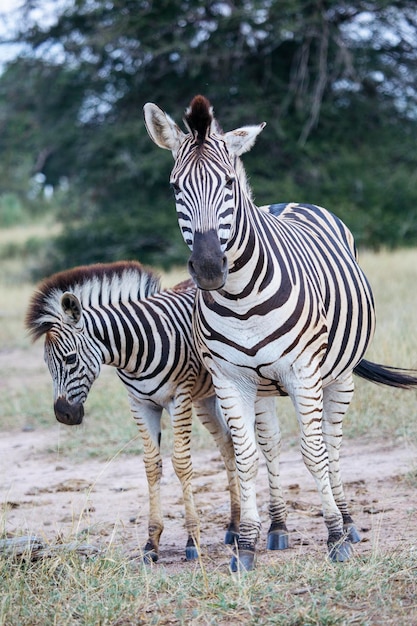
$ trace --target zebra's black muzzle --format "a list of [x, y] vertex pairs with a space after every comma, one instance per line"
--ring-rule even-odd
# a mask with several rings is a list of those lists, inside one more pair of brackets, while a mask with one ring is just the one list
[[226, 255], [222, 252], [217, 233], [214, 229], [206, 232], [194, 232], [193, 250], [188, 262], [188, 266], [189, 272], [197, 287], [203, 290], [216, 290], [222, 288], [226, 282], [228, 271], [228, 263]]
[[54, 408], [56, 419], [61, 423], [68, 425], [78, 425], [82, 422], [84, 414], [84, 407], [82, 403], [70, 404], [65, 398], [59, 397], [54, 404]]

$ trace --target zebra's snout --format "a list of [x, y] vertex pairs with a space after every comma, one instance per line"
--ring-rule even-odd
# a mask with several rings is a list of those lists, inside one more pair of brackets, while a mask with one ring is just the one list
[[228, 263], [226, 255], [222, 252], [217, 234], [213, 229], [203, 233], [197, 232], [194, 234], [193, 251], [188, 262], [188, 269], [191, 276], [198, 287], [203, 290], [216, 290], [222, 288], [226, 282], [228, 271]]
[[84, 414], [84, 408], [82, 403], [70, 404], [65, 398], [59, 397], [54, 404], [54, 408], [56, 419], [61, 423], [68, 425], [78, 425], [82, 422]]

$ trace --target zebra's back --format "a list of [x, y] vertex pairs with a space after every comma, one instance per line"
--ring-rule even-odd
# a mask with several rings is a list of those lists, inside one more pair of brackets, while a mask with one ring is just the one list
[[293, 219], [297, 221], [303, 221], [307, 222], [310, 228], [316, 227], [318, 233], [327, 232], [332, 231], [337, 238], [342, 240], [351, 252], [355, 259], [357, 259], [357, 250], [353, 235], [350, 230], [343, 221], [330, 211], [320, 206], [307, 203], [278, 203], [270, 205], [266, 205], [259, 208], [268, 212], [275, 216], [284, 219]]

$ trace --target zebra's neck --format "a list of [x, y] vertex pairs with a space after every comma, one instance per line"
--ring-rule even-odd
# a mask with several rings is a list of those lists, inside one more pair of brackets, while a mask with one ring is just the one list
[[103, 305], [90, 306], [84, 310], [87, 328], [90, 335], [98, 342], [102, 355], [103, 364], [110, 365], [131, 372], [139, 371], [144, 368], [143, 357], [150, 352], [146, 349], [147, 335], [142, 318], [140, 301], [134, 303], [130, 301]]
[[[271, 286], [272, 278], [274, 292], [279, 291], [281, 284], [288, 276], [286, 268], [281, 266], [276, 256], [272, 255], [267, 243], [270, 238], [270, 234], [264, 213], [260, 211], [247, 195], [241, 191], [237, 203], [234, 223], [226, 250], [229, 266], [229, 272], [227, 280], [221, 292], [223, 296], [230, 297], [234, 299], [251, 296], [254, 298], [261, 297], [261, 294]], [[279, 242], [275, 234], [275, 245], [279, 247]]]

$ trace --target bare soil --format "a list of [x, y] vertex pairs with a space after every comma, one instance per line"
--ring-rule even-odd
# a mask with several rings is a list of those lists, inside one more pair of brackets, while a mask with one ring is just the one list
[[[25, 432], [2, 432], [0, 438], [0, 504], [4, 527], [8, 535], [35, 535], [51, 545], [77, 537], [99, 547], [115, 546], [128, 556], [138, 557], [147, 536], [148, 495], [144, 469], [141, 457], [118, 456], [109, 463], [97, 460], [78, 462], [64, 461], [49, 450], [59, 449], [59, 425], [50, 429]], [[354, 547], [357, 554], [366, 554], [374, 550], [391, 551], [409, 545], [411, 550], [417, 546], [416, 503], [416, 449], [410, 445], [392, 445], [388, 442], [363, 442], [344, 440], [342, 462], [346, 492], [362, 541]], [[282, 479], [289, 511], [290, 549], [280, 553], [265, 551], [265, 537], [268, 526], [268, 494], [266, 468], [262, 461], [258, 477], [258, 502], [263, 522], [262, 536], [259, 545], [259, 564], [294, 556], [295, 551], [326, 553], [326, 530], [321, 515], [319, 498], [314, 482], [303, 463], [298, 448], [284, 449], [282, 455]], [[219, 454], [214, 449], [193, 454], [195, 499], [201, 518], [201, 537], [202, 555], [209, 567], [227, 567], [230, 555], [223, 542], [229, 511], [226, 475]], [[172, 469], [170, 458], [165, 458], [162, 490], [165, 528], [161, 541], [159, 563], [172, 573], [189, 566], [184, 555], [186, 537], [180, 485]]]

